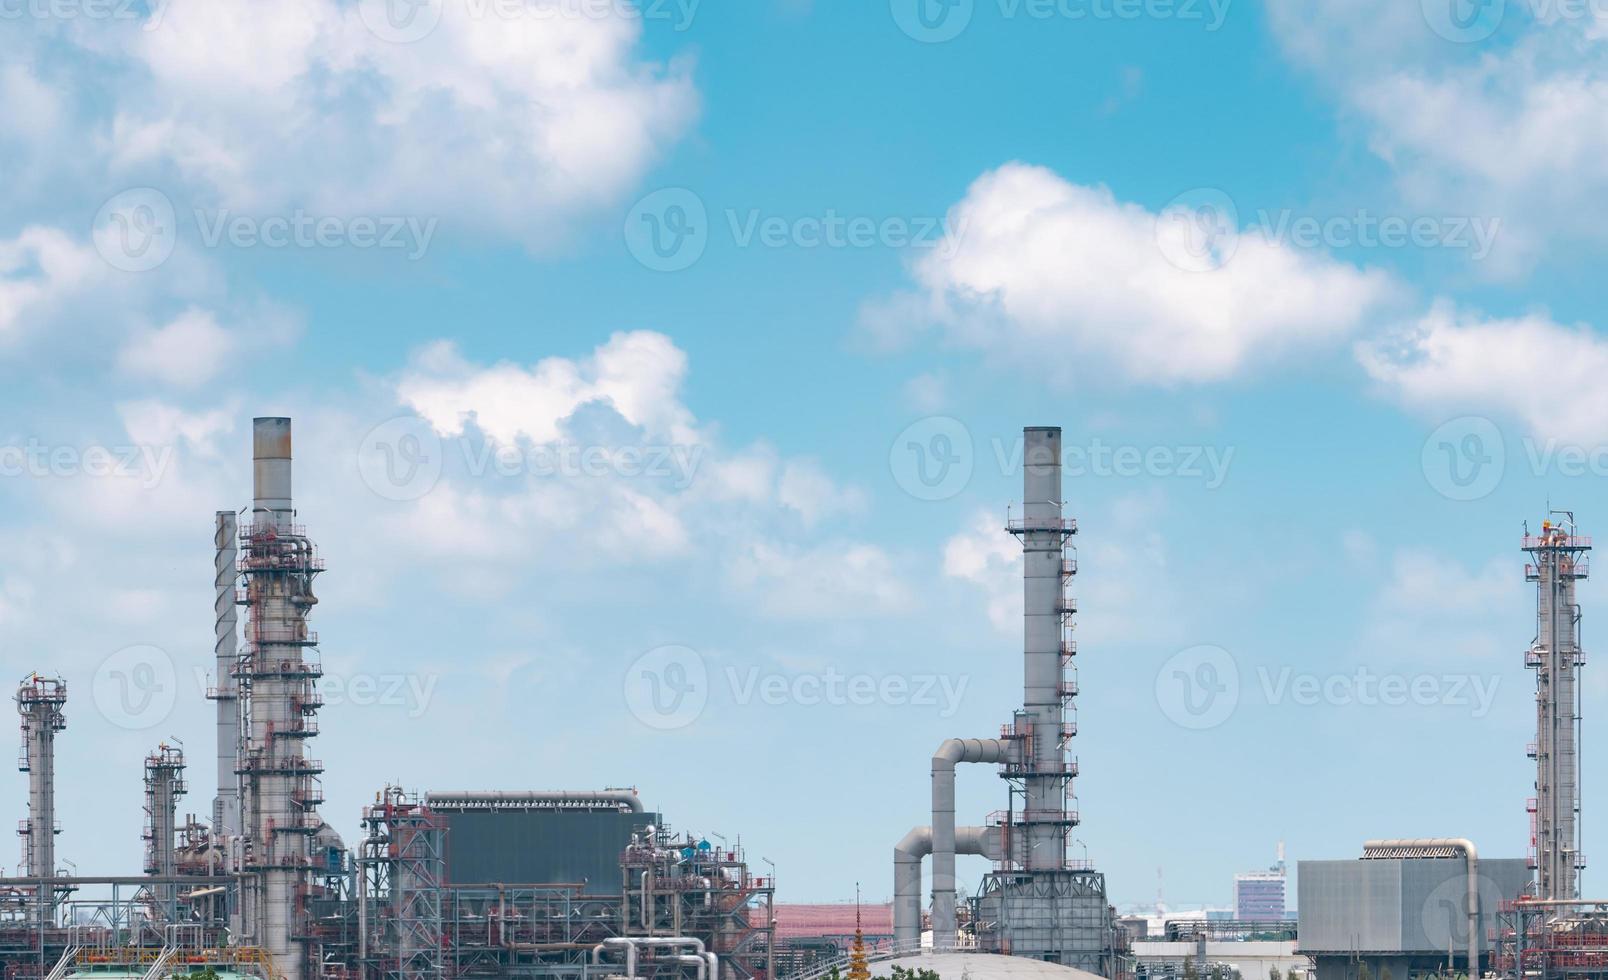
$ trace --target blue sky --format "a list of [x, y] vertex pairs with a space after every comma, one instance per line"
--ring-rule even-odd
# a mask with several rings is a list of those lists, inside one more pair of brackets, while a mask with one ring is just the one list
[[[915, 0], [598, 3], [579, 0], [433, 0], [409, 12], [398, 0], [178, 0], [103, 4], [9, 4], [0, 37], [0, 464], [0, 656], [13, 673], [60, 671], [73, 686], [62, 756], [62, 854], [87, 873], [138, 869], [140, 758], [162, 738], [181, 737], [192, 758], [190, 810], [211, 808], [209, 703], [212, 511], [248, 503], [250, 417], [294, 415], [300, 512], [329, 560], [315, 617], [330, 685], [316, 753], [328, 765], [326, 819], [353, 837], [360, 805], [389, 780], [416, 789], [636, 787], [677, 826], [736, 838], [776, 865], [787, 900], [889, 892], [889, 847], [926, 815], [930, 751], [944, 738], [990, 736], [1020, 700], [1019, 575], [1002, 522], [1021, 485], [1011, 454], [1024, 424], [1066, 428], [1068, 509], [1080, 519], [1079, 830], [1118, 904], [1153, 902], [1161, 867], [1170, 904], [1226, 903], [1232, 873], [1265, 866], [1282, 838], [1294, 859], [1353, 856], [1373, 836], [1469, 836], [1493, 856], [1525, 853], [1532, 693], [1521, 655], [1535, 629], [1518, 536], [1552, 507], [1573, 508], [1586, 535], [1608, 461], [1600, 199], [1607, 186], [1608, 59], [1592, 5], [1331, 0], [1304, 3], [967, 0], [918, 12]], [[964, 820], [1004, 807], [1000, 781], [982, 771], [961, 780]], [[119, 685], [143, 664], [159, 679], [131, 711]], [[950, 460], [945, 480], [925, 483], [912, 444]], [[1585, 850], [1606, 826], [1586, 788]], [[1601, 586], [1584, 586], [1587, 650]], [[21, 775], [2, 798], [22, 817]]]

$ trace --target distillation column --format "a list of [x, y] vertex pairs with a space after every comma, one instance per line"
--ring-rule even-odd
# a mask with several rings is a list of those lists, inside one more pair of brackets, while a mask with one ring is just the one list
[[[55, 837], [59, 832], [55, 817], [54, 769], [55, 765], [54, 737], [65, 728], [64, 706], [67, 698], [66, 682], [59, 678], [46, 678], [35, 674], [25, 679], [19, 687], [16, 700], [21, 717], [22, 743], [18, 769], [29, 774], [28, 816], [18, 833], [25, 839], [25, 876], [38, 879], [53, 878], [56, 872]], [[47, 926], [53, 914], [54, 889], [43, 885], [39, 892], [38, 922]]]
[[1074, 647], [1069, 637], [1069, 619], [1075, 607], [1065, 591], [1075, 567], [1067, 558], [1067, 540], [1076, 531], [1076, 523], [1063, 517], [1062, 480], [1062, 433], [1060, 427], [1034, 427], [1024, 430], [1024, 494], [1022, 519], [1010, 522], [1009, 531], [1021, 540], [1024, 562], [1024, 707], [1012, 734], [1023, 745], [1019, 762], [1001, 772], [1006, 778], [1021, 781], [1024, 802], [1012, 843], [1012, 858], [1022, 870], [1065, 870], [1069, 830], [1077, 821], [1068, 808], [1073, 768], [1068, 759], [1067, 742], [1074, 730], [1067, 724], [1067, 703], [1075, 689], [1065, 674]]
[[[186, 767], [182, 748], [163, 744], [146, 758], [144, 768], [146, 825], [144, 837], [146, 844], [145, 873], [170, 879], [177, 874], [176, 836], [178, 819], [178, 802], [188, 791], [183, 775]], [[170, 883], [162, 883], [154, 889], [161, 914], [177, 922], [176, 886]]]
[[248, 903], [255, 918], [255, 939], [270, 952], [285, 980], [301, 980], [304, 974], [305, 899], [310, 885], [311, 839], [320, 829], [320, 764], [308, 758], [306, 742], [316, 735], [318, 662], [307, 655], [318, 639], [307, 627], [307, 617], [316, 600], [311, 583], [323, 566], [304, 530], [294, 523], [291, 472], [291, 425], [287, 418], [254, 419], [254, 500], [250, 523], [240, 531], [243, 554], [239, 565], [246, 581], [247, 624], [239, 674], [250, 729], [241, 769], [245, 777], [244, 800], [251, 810], [244, 821], [250, 840], [245, 869], [256, 874]]
[[1577, 580], [1587, 577], [1590, 540], [1576, 535], [1572, 514], [1565, 512], [1563, 527], [1544, 521], [1540, 536], [1525, 536], [1523, 549], [1533, 557], [1526, 568], [1526, 580], [1537, 583], [1537, 629], [1535, 641], [1526, 655], [1526, 664], [1536, 671], [1537, 730], [1534, 751], [1537, 766], [1535, 808], [1532, 816], [1538, 898], [1552, 900], [1568, 900], [1578, 898], [1577, 874], [1580, 867], [1578, 744], [1581, 718], [1578, 673], [1585, 660], [1579, 644], [1581, 614], [1575, 596]]

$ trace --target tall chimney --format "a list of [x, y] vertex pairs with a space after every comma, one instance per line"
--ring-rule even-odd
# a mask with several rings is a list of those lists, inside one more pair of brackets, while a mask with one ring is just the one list
[[1062, 480], [1062, 430], [1058, 427], [1031, 427], [1024, 430], [1024, 482], [1023, 519], [1010, 528], [1021, 540], [1024, 560], [1024, 705], [1020, 735], [1026, 735], [1025, 768], [1017, 773], [1024, 789], [1024, 805], [1014, 857], [1025, 870], [1057, 870], [1065, 868], [1068, 836], [1076, 818], [1068, 812], [1067, 800], [1071, 792], [1072, 768], [1068, 760], [1067, 741], [1074, 731], [1067, 723], [1067, 704], [1074, 690], [1065, 673], [1075, 648], [1070, 637], [1070, 619], [1075, 607], [1065, 591], [1076, 566], [1067, 559], [1067, 542], [1077, 526], [1063, 517]]

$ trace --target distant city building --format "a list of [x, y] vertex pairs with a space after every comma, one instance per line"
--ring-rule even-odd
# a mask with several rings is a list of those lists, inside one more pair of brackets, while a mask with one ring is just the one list
[[1282, 871], [1239, 873], [1234, 880], [1234, 918], [1241, 921], [1275, 921], [1284, 919], [1285, 914], [1287, 878]]
[[1287, 883], [1284, 847], [1282, 840], [1277, 847], [1277, 863], [1269, 870], [1236, 875], [1234, 881], [1234, 918], [1241, 921], [1277, 921], [1286, 918], [1286, 893]]

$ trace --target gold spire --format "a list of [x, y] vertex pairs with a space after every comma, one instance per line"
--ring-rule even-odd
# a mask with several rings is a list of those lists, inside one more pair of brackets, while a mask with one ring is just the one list
[[861, 919], [860, 885], [856, 882], [856, 925], [847, 980], [870, 980], [871, 976], [867, 961]]

